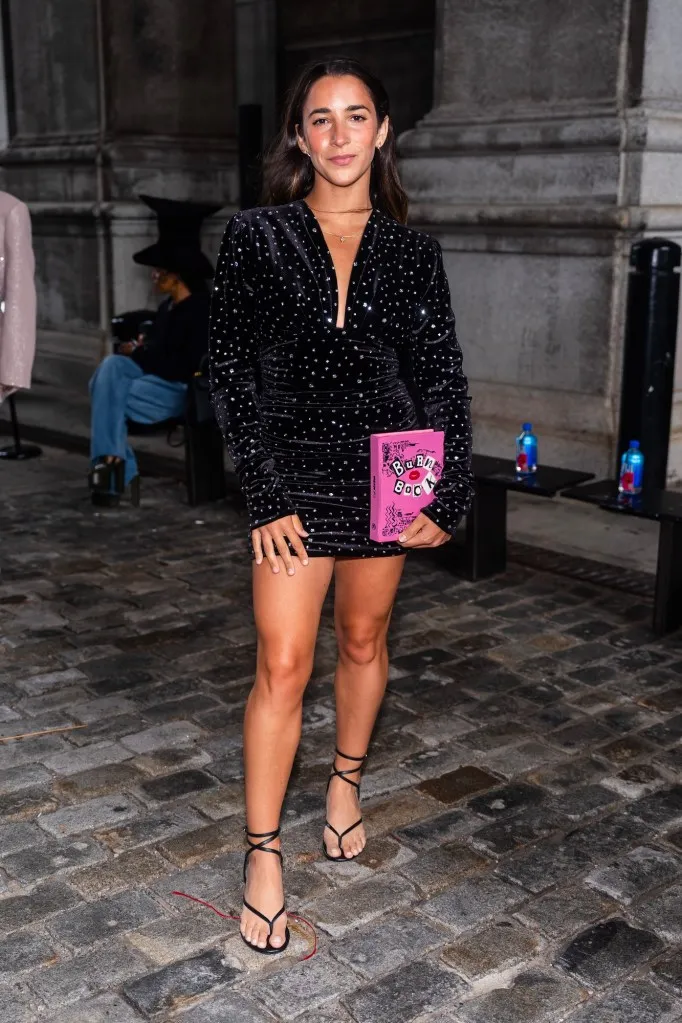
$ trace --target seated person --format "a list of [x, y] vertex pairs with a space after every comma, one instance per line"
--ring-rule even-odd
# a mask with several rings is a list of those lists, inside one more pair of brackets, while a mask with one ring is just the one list
[[[148, 333], [119, 346], [118, 353], [105, 358], [94, 373], [89, 385], [92, 405], [91, 420], [91, 469], [89, 479], [93, 503], [111, 506], [118, 504], [125, 487], [130, 484], [134, 504], [139, 502], [139, 477], [135, 456], [128, 442], [126, 420], [149, 424], [182, 415], [185, 411], [188, 382], [199, 369], [208, 348], [208, 325], [210, 301], [207, 279], [213, 276], [213, 268], [199, 248], [198, 219], [196, 237], [188, 238], [186, 228], [172, 239], [165, 238], [134, 256], [136, 262], [153, 266], [152, 276], [156, 289], [166, 297], [160, 306]], [[144, 198], [154, 208], [180, 207], [212, 212], [216, 208], [163, 200]]]

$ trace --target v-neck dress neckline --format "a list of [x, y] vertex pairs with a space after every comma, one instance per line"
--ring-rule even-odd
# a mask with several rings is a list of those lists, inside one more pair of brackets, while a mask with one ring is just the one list
[[342, 334], [347, 333], [353, 313], [353, 304], [375, 235], [375, 231], [379, 223], [379, 212], [373, 207], [364, 227], [352, 266], [349, 278], [342, 327], [337, 325], [339, 309], [339, 297], [338, 276], [332, 255], [320, 223], [314, 212], [304, 199], [298, 201], [308, 222], [310, 234], [318, 254], [321, 258], [330, 281], [330, 311], [327, 320], [327, 327]]

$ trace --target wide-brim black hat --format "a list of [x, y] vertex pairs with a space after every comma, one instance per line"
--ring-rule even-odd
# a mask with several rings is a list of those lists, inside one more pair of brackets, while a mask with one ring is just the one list
[[140, 194], [139, 198], [153, 210], [157, 217], [159, 237], [156, 242], [133, 255], [134, 262], [166, 270], [182, 277], [183, 274], [208, 278], [214, 275], [214, 268], [201, 249], [201, 226], [204, 219], [220, 210], [223, 204], [213, 204], [174, 200]]

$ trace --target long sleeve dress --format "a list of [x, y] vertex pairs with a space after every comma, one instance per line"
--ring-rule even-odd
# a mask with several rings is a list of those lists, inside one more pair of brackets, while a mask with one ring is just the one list
[[285, 205], [253, 209], [236, 214], [227, 225], [217, 265], [212, 301], [209, 346], [212, 395], [216, 417], [225, 437], [248, 506], [251, 529], [296, 512], [310, 535], [304, 542], [309, 556], [372, 557], [405, 553], [399, 542], [376, 542], [369, 538], [370, 470], [370, 434], [428, 427], [445, 432], [444, 471], [425, 514], [448, 533], [453, 533], [472, 500], [470, 405], [440, 245], [428, 235], [406, 227], [375, 208], [369, 216], [351, 272], [343, 328], [337, 327], [338, 299], [334, 264], [317, 219], [303, 200]]

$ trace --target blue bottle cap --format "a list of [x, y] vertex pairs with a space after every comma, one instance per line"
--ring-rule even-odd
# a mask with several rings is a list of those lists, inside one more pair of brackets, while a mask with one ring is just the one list
[[522, 424], [522, 429], [527, 432], [531, 432], [532, 430], [532, 424], [528, 422]]
[[639, 449], [641, 443], [637, 440], [631, 440], [630, 445], [631, 448], [635, 449]]

